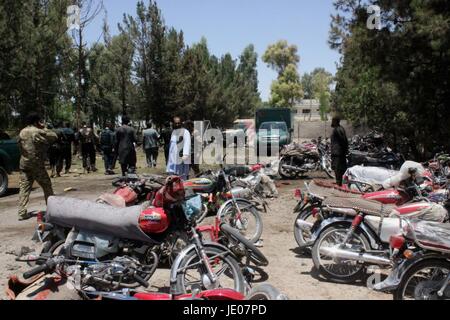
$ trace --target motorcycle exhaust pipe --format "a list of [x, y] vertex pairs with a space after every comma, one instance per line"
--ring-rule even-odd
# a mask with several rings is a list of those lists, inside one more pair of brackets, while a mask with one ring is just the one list
[[314, 225], [313, 223], [308, 222], [301, 219], [298, 219], [296, 222], [296, 226], [303, 231], [310, 231]]
[[302, 173], [307, 172], [306, 170], [298, 168], [298, 167], [287, 165], [283, 165], [282, 167], [287, 170], [294, 171]]
[[360, 253], [352, 251], [336, 248], [338, 247], [326, 247], [320, 249], [320, 253], [333, 258], [350, 260], [368, 263], [379, 265], [390, 265], [392, 261], [388, 258], [382, 257], [366, 253]]

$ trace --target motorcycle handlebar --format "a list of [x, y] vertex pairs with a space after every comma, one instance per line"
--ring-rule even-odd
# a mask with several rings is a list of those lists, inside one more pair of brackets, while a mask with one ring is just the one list
[[150, 287], [149, 286], [149, 283], [144, 279], [136, 273], [134, 273], [133, 276], [134, 279], [141, 285], [146, 288]]
[[55, 268], [57, 264], [57, 262], [53, 259], [49, 259], [46, 263], [31, 270], [23, 274], [24, 279], [29, 279], [34, 276], [43, 272], [47, 272]]

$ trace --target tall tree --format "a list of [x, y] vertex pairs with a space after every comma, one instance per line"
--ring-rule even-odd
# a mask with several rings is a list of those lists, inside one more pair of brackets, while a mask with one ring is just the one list
[[293, 45], [289, 45], [286, 40], [281, 40], [271, 45], [270, 44], [262, 58], [263, 61], [276, 71], [277, 71], [280, 78], [289, 65], [297, 65], [300, 61], [300, 57], [298, 54], [298, 50], [297, 46]]
[[271, 100], [271, 105], [278, 107], [284, 107], [293, 108], [298, 100], [299, 101], [303, 97], [303, 93], [299, 75], [296, 66], [290, 63], [286, 68], [282, 75], [280, 76], [278, 80], [274, 81], [271, 88], [272, 93]]

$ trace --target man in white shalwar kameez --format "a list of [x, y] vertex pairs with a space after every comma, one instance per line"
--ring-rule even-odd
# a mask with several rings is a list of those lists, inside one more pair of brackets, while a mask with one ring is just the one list
[[180, 117], [175, 117], [173, 122], [174, 130], [171, 139], [170, 144], [169, 157], [167, 167], [167, 174], [179, 176], [184, 180], [189, 180], [189, 175], [191, 160], [191, 136], [188, 130], [182, 127], [182, 123]]

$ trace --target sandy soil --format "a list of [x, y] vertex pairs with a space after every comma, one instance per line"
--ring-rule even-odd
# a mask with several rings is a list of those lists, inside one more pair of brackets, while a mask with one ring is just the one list
[[[296, 204], [293, 194], [295, 188], [304, 185], [304, 181], [278, 182], [280, 194], [280, 198], [270, 201], [270, 210], [268, 214], [264, 214], [263, 252], [268, 258], [271, 264], [263, 270], [267, 275], [262, 277], [262, 281], [269, 282], [288, 295], [290, 299], [303, 300], [336, 300], [341, 299], [346, 300], [391, 299], [391, 295], [377, 293], [368, 289], [365, 284], [343, 285], [326, 282], [319, 277], [313, 268], [311, 258], [299, 254], [293, 234], [294, 215], [293, 210]], [[10, 184], [11, 190], [9, 195], [0, 199], [0, 300], [5, 298], [4, 292], [8, 277], [12, 274], [20, 274], [30, 268], [25, 265], [16, 261], [15, 253], [25, 247], [33, 250], [36, 246], [31, 239], [35, 225], [35, 218], [25, 222], [19, 222], [17, 216], [18, 186], [18, 175], [13, 175]], [[106, 176], [101, 172], [89, 175], [80, 175], [81, 169], [78, 160], [69, 175], [53, 180], [55, 194], [91, 200], [95, 200], [99, 194], [112, 190], [111, 181], [114, 177]], [[152, 291], [166, 290], [169, 283], [169, 275], [168, 270], [159, 270], [152, 280]], [[37, 186], [32, 195], [29, 210], [35, 210], [46, 209], [42, 191]], [[75, 190], [65, 194], [64, 189], [70, 187], [75, 188]], [[139, 159], [141, 167], [139, 172], [149, 171], [142, 169], [143, 160]], [[99, 158], [99, 168], [103, 168]]]

